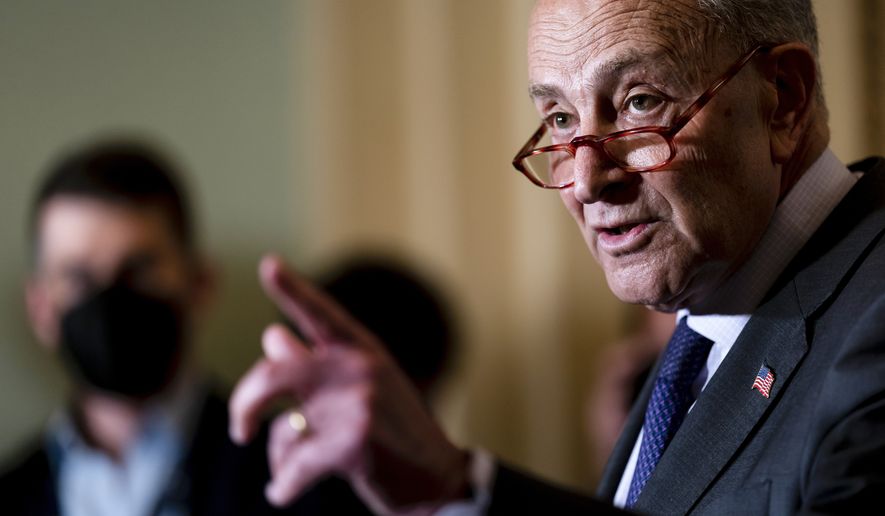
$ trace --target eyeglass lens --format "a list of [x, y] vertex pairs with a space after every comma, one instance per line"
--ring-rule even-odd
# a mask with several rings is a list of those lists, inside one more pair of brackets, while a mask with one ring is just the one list
[[[630, 169], [644, 169], [653, 168], [667, 161], [671, 156], [671, 150], [667, 139], [658, 133], [650, 132], [641, 132], [608, 140], [603, 144], [606, 154], [620, 166]], [[563, 149], [535, 154], [523, 160], [523, 166], [532, 174], [545, 185], [556, 186], [567, 184], [573, 180], [575, 163], [574, 157], [569, 150]], [[545, 135], [536, 147], [543, 147], [553, 144], [549, 135]]]

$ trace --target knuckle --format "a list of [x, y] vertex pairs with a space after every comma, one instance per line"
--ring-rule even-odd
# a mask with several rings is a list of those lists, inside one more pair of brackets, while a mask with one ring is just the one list
[[376, 354], [363, 349], [358, 349], [350, 347], [348, 348], [339, 350], [333, 359], [336, 363], [336, 368], [348, 378], [353, 380], [373, 382], [377, 380], [380, 375], [383, 368], [383, 362]]

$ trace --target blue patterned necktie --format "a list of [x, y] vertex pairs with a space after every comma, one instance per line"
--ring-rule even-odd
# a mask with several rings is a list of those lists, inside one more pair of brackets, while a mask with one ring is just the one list
[[692, 400], [691, 388], [706, 360], [713, 342], [689, 328], [684, 317], [678, 325], [665, 351], [661, 367], [656, 380], [646, 412], [643, 427], [643, 437], [636, 467], [631, 483], [626, 504], [628, 508], [635, 504], [642, 490], [658, 463], [664, 451], [684, 419]]

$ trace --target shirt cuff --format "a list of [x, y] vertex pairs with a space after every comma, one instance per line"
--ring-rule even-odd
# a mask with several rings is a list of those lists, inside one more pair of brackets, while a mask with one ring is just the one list
[[435, 516], [480, 516], [486, 513], [491, 501], [491, 494], [496, 464], [494, 457], [486, 450], [477, 448], [470, 451], [469, 477], [473, 494], [472, 498], [468, 500], [461, 500], [444, 505], [435, 512]]

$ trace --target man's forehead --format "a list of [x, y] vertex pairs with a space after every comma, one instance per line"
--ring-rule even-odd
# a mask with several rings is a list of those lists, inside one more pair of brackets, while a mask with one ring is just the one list
[[530, 72], [533, 76], [545, 69], [556, 71], [584, 69], [588, 62], [593, 62], [596, 73], [616, 73], [628, 67], [666, 60], [670, 66], [680, 66], [689, 63], [696, 64], [709, 39], [710, 27], [694, 0], [542, 0], [536, 5], [531, 21], [528, 52]]
[[38, 215], [36, 233], [38, 244], [43, 252], [48, 255], [74, 253], [86, 256], [99, 254], [113, 248], [142, 248], [147, 241], [163, 241], [166, 233], [170, 233], [163, 212], [158, 208], [130, 205], [87, 196], [73, 195], [58, 195], [46, 202]]
[[[684, 78], [674, 71], [680, 65], [673, 57], [661, 49], [651, 49], [644, 51], [629, 47], [611, 53], [592, 65], [588, 70], [582, 70], [581, 83], [572, 86], [582, 89], [593, 89], [594, 85], [605, 82], [611, 79], [620, 77], [629, 71], [639, 69], [652, 73], [649, 69], [657, 69], [661, 75], [666, 74], [671, 81], [678, 81]], [[578, 64], [564, 68], [560, 65], [551, 63], [543, 73], [534, 73], [530, 84], [529, 91], [531, 97], [556, 97], [562, 94], [560, 87], [563, 82], [563, 77], [569, 76], [573, 68], [581, 68]], [[545, 68], [537, 63], [535, 68]]]

